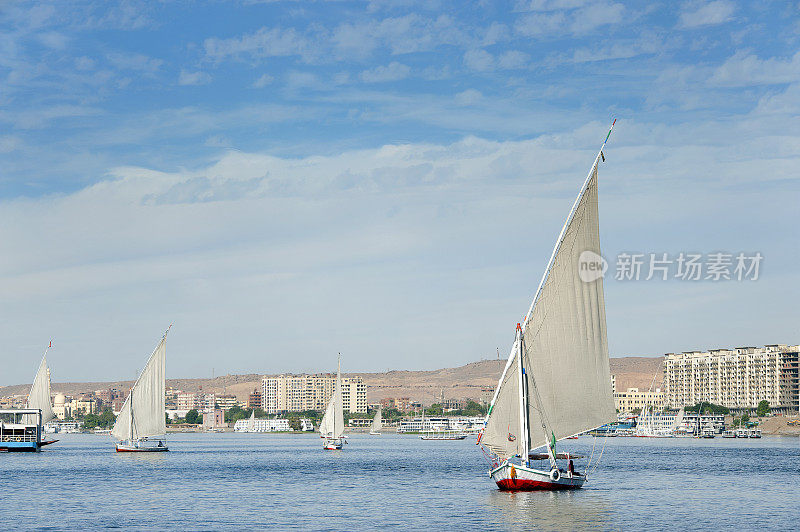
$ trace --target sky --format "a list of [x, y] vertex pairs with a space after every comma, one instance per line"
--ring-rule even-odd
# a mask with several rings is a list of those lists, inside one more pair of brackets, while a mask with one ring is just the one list
[[[341, 351], [343, 371], [441, 368], [508, 354], [516, 326], [530, 305], [559, 231], [613, 119], [618, 119], [599, 168], [601, 248], [610, 267], [604, 280], [610, 356], [651, 355], [700, 349], [800, 342], [797, 211], [800, 198], [800, 3], [760, 1], [654, 2], [377, 0], [373, 1], [115, 2], [4, 2], [0, 13], [0, 385], [30, 382], [46, 345], [54, 381], [133, 379], [169, 324], [167, 375], [173, 377], [332, 370]], [[731, 257], [763, 257], [743, 280], [683, 279], [675, 269], [645, 281], [650, 252], [673, 261], [682, 253]], [[617, 278], [621, 254], [645, 258], [641, 279]]]

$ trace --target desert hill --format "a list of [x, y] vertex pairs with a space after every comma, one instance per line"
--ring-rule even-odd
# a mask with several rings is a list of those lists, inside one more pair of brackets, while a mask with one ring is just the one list
[[[378, 373], [356, 373], [344, 375], [360, 375], [368, 387], [368, 402], [376, 402], [385, 397], [406, 397], [428, 404], [436, 401], [442, 393], [449, 398], [459, 398], [480, 399], [482, 388], [495, 388], [506, 360], [483, 360], [458, 367], [426, 371], [411, 371], [395, 370]], [[167, 386], [189, 392], [224, 393], [234, 394], [239, 400], [246, 400], [248, 394], [260, 385], [263, 374], [225, 375], [214, 378], [196, 379], [183, 378], [167, 380]], [[630, 387], [648, 389], [653, 377], [657, 373], [654, 387], [661, 387], [663, 378], [660, 368], [663, 357], [624, 357], [611, 359], [611, 372], [616, 375], [617, 389], [623, 391]], [[134, 381], [110, 381], [112, 382], [52, 383], [52, 392], [70, 395], [113, 387], [124, 389], [132, 385]], [[27, 393], [30, 383], [0, 387], [0, 397]]]

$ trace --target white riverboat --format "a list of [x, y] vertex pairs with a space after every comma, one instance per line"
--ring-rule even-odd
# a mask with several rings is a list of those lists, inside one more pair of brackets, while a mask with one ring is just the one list
[[467, 438], [468, 434], [462, 431], [446, 430], [434, 430], [430, 431], [427, 431], [420, 433], [419, 438], [423, 440], [463, 440]]

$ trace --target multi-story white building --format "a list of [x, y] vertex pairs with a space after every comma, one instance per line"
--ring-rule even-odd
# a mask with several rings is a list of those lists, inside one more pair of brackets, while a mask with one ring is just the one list
[[631, 412], [635, 410], [645, 411], [646, 407], [653, 407], [653, 409], [661, 409], [664, 405], [664, 393], [658, 388], [654, 391], [641, 391], [637, 388], [628, 388], [627, 392], [614, 392], [613, 395], [616, 409], [620, 412]]
[[698, 351], [666, 354], [664, 364], [664, 397], [666, 406], [676, 408], [703, 402], [709, 402], [731, 408], [755, 408], [761, 400], [767, 400], [773, 409], [798, 410], [800, 397], [798, 393], [798, 358], [800, 354], [800, 347], [775, 344], [761, 348], [751, 347], [741, 347], [733, 349], [716, 349], [703, 352]]
[[[274, 377], [264, 377], [262, 381], [262, 409], [266, 412], [272, 414], [283, 411], [303, 411], [314, 410], [321, 411], [325, 409], [334, 391], [337, 376], [330, 374], [317, 374], [315, 375], [281, 375]], [[367, 407], [366, 386], [360, 376], [342, 378], [341, 382], [343, 405], [343, 409], [348, 412], [367, 413]]]

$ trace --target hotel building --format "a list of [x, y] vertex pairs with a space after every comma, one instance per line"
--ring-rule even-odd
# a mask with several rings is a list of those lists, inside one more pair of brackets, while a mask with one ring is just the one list
[[666, 354], [664, 364], [664, 399], [667, 407], [678, 408], [703, 402], [709, 402], [736, 409], [756, 408], [760, 401], [767, 400], [773, 409], [792, 411], [798, 410], [800, 398], [798, 394], [798, 362], [800, 347], [777, 344], [763, 347], [741, 347], [733, 349], [715, 349], [704, 352], [696, 351]]
[[[309, 375], [281, 375], [274, 377], [264, 377], [262, 381], [262, 409], [267, 413], [272, 414], [283, 411], [304, 411], [311, 410], [324, 411], [335, 389], [336, 376], [332, 374], [323, 374]], [[343, 406], [344, 411], [358, 413], [367, 413], [367, 407], [366, 386], [360, 376], [341, 378]]]
[[650, 406], [654, 409], [661, 409], [664, 405], [664, 393], [659, 389], [652, 391], [641, 391], [637, 388], [628, 388], [627, 392], [613, 392], [615, 407], [620, 413], [631, 412], [637, 409], [644, 412], [646, 407]]

